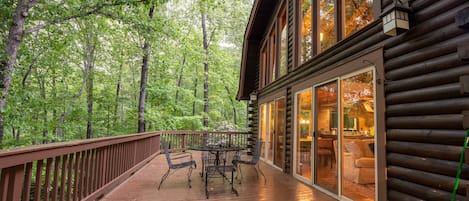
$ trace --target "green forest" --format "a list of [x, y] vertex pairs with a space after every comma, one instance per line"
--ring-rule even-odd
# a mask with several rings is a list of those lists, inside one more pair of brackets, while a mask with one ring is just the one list
[[0, 68], [0, 149], [48, 143], [163, 130], [246, 130], [246, 103], [235, 100], [238, 84], [242, 45], [245, 27], [252, 7], [252, 0], [46, 0], [0, 0], [0, 7]]

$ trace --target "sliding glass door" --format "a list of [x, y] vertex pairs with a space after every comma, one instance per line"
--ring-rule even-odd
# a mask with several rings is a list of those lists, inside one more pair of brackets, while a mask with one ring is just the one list
[[336, 194], [338, 190], [337, 167], [336, 152], [334, 149], [334, 144], [336, 144], [337, 134], [337, 128], [338, 124], [337, 120], [338, 108], [338, 86], [337, 81], [331, 81], [331, 82], [318, 86], [314, 88], [315, 94], [315, 133], [314, 137], [315, 169], [315, 183], [320, 186], [325, 188]]
[[295, 94], [295, 136], [294, 175], [307, 182], [311, 180], [314, 185], [339, 197], [354, 200], [364, 200], [369, 201], [375, 199], [375, 163], [376, 157], [374, 153], [375, 149], [375, 97], [374, 69], [370, 67], [349, 74], [340, 76], [323, 83], [300, 91]]
[[284, 164], [285, 136], [285, 98], [283, 97], [270, 102], [261, 105], [260, 108], [260, 132], [259, 137], [263, 142], [261, 157], [267, 161], [267, 162], [271, 163], [280, 168], [283, 168]]

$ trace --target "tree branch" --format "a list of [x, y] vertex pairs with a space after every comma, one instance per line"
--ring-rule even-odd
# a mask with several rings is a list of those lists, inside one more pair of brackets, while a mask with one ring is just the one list
[[[47, 27], [51, 25], [62, 23], [66, 21], [91, 15], [100, 14], [104, 15], [102, 16], [110, 17], [109, 15], [100, 12], [102, 8], [108, 7], [124, 5], [130, 3], [125, 1], [120, 1], [122, 2], [106, 3], [101, 3], [91, 10], [86, 12], [82, 12], [78, 14], [73, 15], [57, 19], [52, 20], [52, 21], [41, 24], [38, 25], [24, 31], [24, 34], [28, 34], [31, 33], [36, 32]], [[144, 1], [146, 0], [138, 0], [134, 2], [133, 3], [145, 2]]]

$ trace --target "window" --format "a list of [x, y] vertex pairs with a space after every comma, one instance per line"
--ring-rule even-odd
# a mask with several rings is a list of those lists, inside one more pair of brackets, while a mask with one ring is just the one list
[[297, 30], [298, 37], [297, 46], [299, 54], [298, 59], [300, 65], [310, 59], [315, 55], [326, 50], [344, 38], [361, 29], [374, 20], [373, 13], [373, 0], [298, 0], [298, 31]]
[[276, 77], [276, 64], [277, 56], [276, 52], [277, 48], [276, 43], [276, 33], [274, 28], [271, 33], [269, 39], [269, 54], [270, 52], [269, 60], [270, 60], [269, 64], [270, 76], [270, 80], [268, 81], [272, 82], [275, 81]]
[[303, 63], [308, 60], [311, 59], [312, 55], [312, 21], [312, 7], [311, 0], [300, 0], [300, 13], [299, 20], [300, 28], [299, 35], [300, 33], [299, 39], [300, 37], [299, 46], [300, 63]]
[[261, 70], [260, 77], [261, 82], [260, 87], [263, 87], [273, 82], [279, 78], [287, 74], [288, 70], [287, 68], [288, 56], [288, 22], [286, 8], [285, 3], [279, 11], [274, 21], [271, 29], [269, 33], [264, 42], [264, 46], [261, 50]]
[[285, 7], [284, 7], [281, 12], [279, 18], [280, 24], [280, 63], [278, 75], [280, 77], [286, 74], [287, 72], [288, 49], [288, 43], [287, 24], [287, 19]]
[[335, 23], [336, 19], [335, 18], [335, 0], [321, 0], [320, 2], [319, 13], [319, 18], [320, 16], [319, 22], [320, 48], [319, 50], [320, 52], [330, 47], [335, 44], [336, 40], [335, 28], [336, 30]]
[[373, 21], [373, 10], [372, 8], [373, 0], [345, 0], [345, 27], [344, 25], [345, 32], [345, 36], [348, 36], [352, 33], [362, 28]]
[[265, 46], [262, 48], [261, 55], [261, 74], [261, 79], [260, 83], [261, 87], [265, 86], [268, 82], [267, 78], [268, 78], [268, 59], [267, 50]]

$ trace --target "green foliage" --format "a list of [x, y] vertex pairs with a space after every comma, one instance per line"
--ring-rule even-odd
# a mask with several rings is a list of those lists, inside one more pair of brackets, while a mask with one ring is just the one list
[[[152, 0], [142, 2], [134, 0], [59, 0], [57, 1], [41, 1], [31, 10], [25, 25], [25, 31], [45, 22], [50, 25], [36, 32], [26, 34], [22, 41], [4, 115], [5, 121], [5, 136], [1, 149], [37, 144], [86, 138], [87, 115], [86, 90], [80, 93], [85, 73], [84, 66], [87, 35], [91, 30], [94, 35], [93, 43], [96, 45], [94, 67], [94, 104], [92, 117], [94, 137], [99, 137], [135, 133], [137, 126], [138, 99], [140, 91], [140, 73], [142, 62], [144, 38], [148, 38], [151, 45], [145, 114], [146, 131], [159, 130], [203, 130], [202, 117], [207, 114], [211, 122], [208, 129], [227, 128], [242, 129], [246, 127], [246, 107], [244, 102], [235, 101], [238, 84], [243, 34], [252, 4], [252, 0], [226, 1], [216, 0], [182, 1]], [[202, 45], [201, 12], [207, 12], [210, 36], [209, 113], [203, 114], [203, 64], [205, 57]], [[0, 57], [4, 57], [4, 43], [17, 1], [5, 0], [0, 3], [0, 19], [5, 22], [0, 25]], [[153, 19], [148, 18], [148, 12], [152, 5], [156, 6]], [[64, 136], [58, 136], [58, 128], [63, 130]], [[119, 97], [115, 94], [120, 79]], [[234, 116], [233, 107], [236, 111], [236, 126]], [[98, 11], [88, 15], [84, 14], [94, 10]], [[63, 125], [59, 122], [64, 115]], [[71, 16], [81, 16], [71, 19], [67, 19]], [[197, 90], [196, 97], [193, 90]]]

